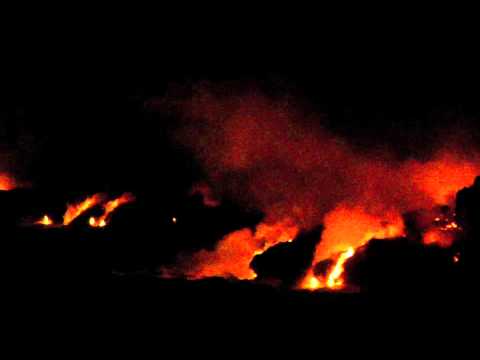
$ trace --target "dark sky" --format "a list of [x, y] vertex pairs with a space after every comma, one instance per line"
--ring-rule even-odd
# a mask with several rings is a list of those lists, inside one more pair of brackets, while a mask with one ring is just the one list
[[162, 96], [173, 86], [187, 87], [200, 81], [222, 84], [229, 81], [246, 84], [253, 83], [267, 93], [278, 95], [292, 94], [314, 112], [323, 113], [328, 127], [362, 146], [373, 146], [381, 141], [401, 148], [400, 154], [410, 155], [421, 144], [429, 143], [432, 133], [451, 126], [464, 128], [477, 136], [476, 120], [480, 114], [478, 102], [478, 68], [470, 54], [471, 44], [466, 40], [425, 37], [403, 39], [386, 35], [375, 38], [350, 32], [336, 40], [335, 36], [320, 36], [312, 29], [306, 33], [275, 30], [266, 26], [266, 32], [258, 33], [253, 30], [237, 31], [234, 35], [222, 34], [222, 28], [211, 25], [208, 32], [197, 32], [195, 27], [182, 31], [165, 25], [162, 29], [145, 36], [103, 38], [99, 36], [94, 43], [75, 37], [63, 42], [61, 38], [47, 38], [43, 41], [17, 42], [2, 70], [5, 76], [1, 85], [0, 124], [0, 141], [5, 150], [14, 154], [12, 163], [16, 173], [42, 186], [84, 188], [91, 190], [99, 186], [108, 188], [137, 187], [147, 179], [152, 179], [152, 164], [166, 172], [178, 171], [182, 178], [196, 171], [186, 155], [171, 147], [169, 140], [169, 127], [161, 116], [145, 109], [145, 102]]

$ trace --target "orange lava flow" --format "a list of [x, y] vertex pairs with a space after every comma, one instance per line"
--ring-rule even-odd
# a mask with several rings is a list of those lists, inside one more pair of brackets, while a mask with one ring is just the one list
[[347, 260], [354, 256], [356, 250], [352, 247], [350, 247], [344, 252], [340, 253], [340, 254], [334, 263], [329, 269], [326, 276], [314, 275], [311, 268], [308, 273], [301, 282], [300, 287], [302, 289], [311, 290], [315, 290], [323, 288], [327, 288], [333, 290], [343, 289], [345, 285], [344, 272], [344, 266]]
[[225, 236], [217, 245], [214, 251], [202, 250], [194, 254], [183, 261], [179, 269], [175, 269], [174, 272], [179, 272], [184, 276], [191, 279], [199, 279], [207, 277], [233, 277], [242, 280], [254, 280], [257, 276], [254, 270], [250, 268], [250, 264], [254, 257], [263, 253], [268, 249], [280, 243], [291, 242], [297, 236], [299, 229], [290, 219], [286, 219], [273, 224], [262, 223], [257, 226], [254, 232], [248, 228], [235, 231]]
[[351, 246], [355, 249], [366, 244], [370, 240], [374, 238], [379, 239], [385, 239], [398, 237], [404, 235], [404, 227], [403, 220], [399, 213], [385, 211], [385, 214], [381, 216], [371, 214], [362, 207], [352, 207], [340, 205], [324, 217], [325, 229], [322, 235], [322, 238], [316, 249], [314, 259], [314, 264], [330, 258], [336, 254], [347, 251]]
[[67, 210], [63, 218], [63, 225], [68, 225], [79, 216], [86, 211], [99, 204], [103, 202], [103, 196], [100, 194], [96, 194], [92, 196], [77, 204], [68, 205]]
[[[381, 217], [370, 214], [361, 207], [357, 207], [339, 206], [325, 216], [325, 229], [321, 240], [316, 249], [312, 266], [308, 271], [306, 276], [300, 281], [299, 285], [300, 289], [315, 290], [323, 288], [334, 289], [340, 289], [344, 288], [345, 284], [343, 277], [345, 262], [355, 254], [355, 249], [364, 245], [373, 238], [382, 239], [394, 238], [404, 234], [404, 226], [403, 221], [400, 215], [394, 212], [388, 213]], [[335, 258], [339, 254], [334, 263], [325, 276], [315, 275], [314, 272], [315, 265], [324, 260]]]
[[89, 221], [89, 225], [93, 227], [106, 227], [108, 218], [113, 211], [119, 207], [127, 203], [133, 202], [135, 199], [134, 195], [130, 193], [123, 193], [119, 198], [112, 200], [108, 202], [104, 205], [104, 211], [102, 215], [98, 218], [90, 217]]
[[331, 289], [343, 288], [344, 284], [344, 280], [342, 276], [344, 272], [344, 265], [346, 261], [354, 255], [355, 251], [353, 247], [349, 247], [347, 251], [343, 252], [339, 257], [337, 261], [329, 273], [327, 279], [326, 286]]
[[0, 191], [7, 191], [12, 190], [17, 187], [16, 186], [14, 179], [9, 175], [5, 173], [0, 173]]
[[53, 221], [50, 219], [48, 215], [44, 215], [41, 219], [34, 223], [41, 225], [48, 226], [53, 225]]

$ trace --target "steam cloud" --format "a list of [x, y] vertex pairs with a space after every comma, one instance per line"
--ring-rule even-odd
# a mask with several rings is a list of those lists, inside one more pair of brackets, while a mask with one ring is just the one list
[[480, 171], [480, 157], [478, 152], [450, 137], [439, 146], [435, 145], [427, 159], [398, 159], [388, 151], [360, 150], [322, 126], [322, 116], [305, 112], [291, 97], [274, 98], [254, 89], [233, 92], [204, 85], [196, 88], [188, 99], [168, 98], [162, 101], [182, 119], [177, 135], [177, 141], [191, 150], [204, 167], [208, 176], [208, 181], [219, 193], [226, 195], [247, 206], [259, 209], [265, 214], [265, 223], [273, 224], [289, 218], [301, 229], [310, 229], [319, 224], [326, 223], [326, 230], [315, 255], [315, 262], [330, 257], [334, 252], [343, 251], [347, 245], [359, 246], [367, 235], [387, 235], [382, 227], [389, 224], [396, 227], [391, 235], [399, 235], [403, 226], [401, 216], [404, 212], [452, 202], [456, 191], [471, 184]]

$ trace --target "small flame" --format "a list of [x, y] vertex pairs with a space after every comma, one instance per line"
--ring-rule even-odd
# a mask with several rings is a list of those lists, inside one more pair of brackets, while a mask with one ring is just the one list
[[48, 215], [44, 215], [41, 219], [34, 223], [46, 226], [49, 226], [53, 224], [53, 222], [49, 217]]
[[172, 221], [175, 225], [177, 222], [177, 218], [176, 217], [172, 217]]
[[106, 223], [104, 219], [98, 219], [92, 216], [92, 217], [89, 218], [89, 225], [92, 227], [105, 227], [106, 225]]
[[460, 260], [460, 256], [459, 254], [455, 254], [453, 257], [453, 261], [454, 263], [458, 263]]

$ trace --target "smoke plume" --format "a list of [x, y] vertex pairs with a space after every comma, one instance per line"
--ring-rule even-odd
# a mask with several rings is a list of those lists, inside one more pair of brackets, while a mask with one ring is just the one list
[[[322, 125], [324, 116], [310, 112], [292, 97], [272, 97], [254, 89], [238, 91], [214, 88], [207, 85], [198, 86], [187, 98], [167, 98], [162, 102], [181, 119], [176, 140], [191, 151], [204, 168], [210, 183], [217, 193], [227, 196], [246, 206], [261, 210], [265, 215], [264, 224], [275, 225], [288, 218], [299, 229], [306, 230], [324, 222], [326, 228], [315, 254], [314, 263], [329, 258], [339, 252], [362, 245], [372, 238], [385, 238], [403, 235], [402, 213], [416, 209], [427, 209], [439, 204], [451, 204], [457, 190], [471, 184], [480, 170], [479, 153], [464, 144], [458, 147], [458, 141], [452, 136], [432, 146], [427, 156], [401, 160], [386, 150], [360, 149], [350, 144], [348, 139], [335, 134]], [[205, 254], [194, 255], [196, 268], [217, 268], [211, 264], [223, 263], [217, 256], [219, 252], [233, 251], [240, 246], [232, 244], [232, 236], [242, 243], [251, 243], [250, 239], [258, 239], [257, 233], [246, 229], [226, 236], [208, 258]], [[250, 252], [250, 261], [258, 249], [265, 250], [260, 246], [254, 246]], [[207, 273], [222, 275], [222, 270]], [[228, 254], [229, 261], [234, 261], [234, 256]]]

